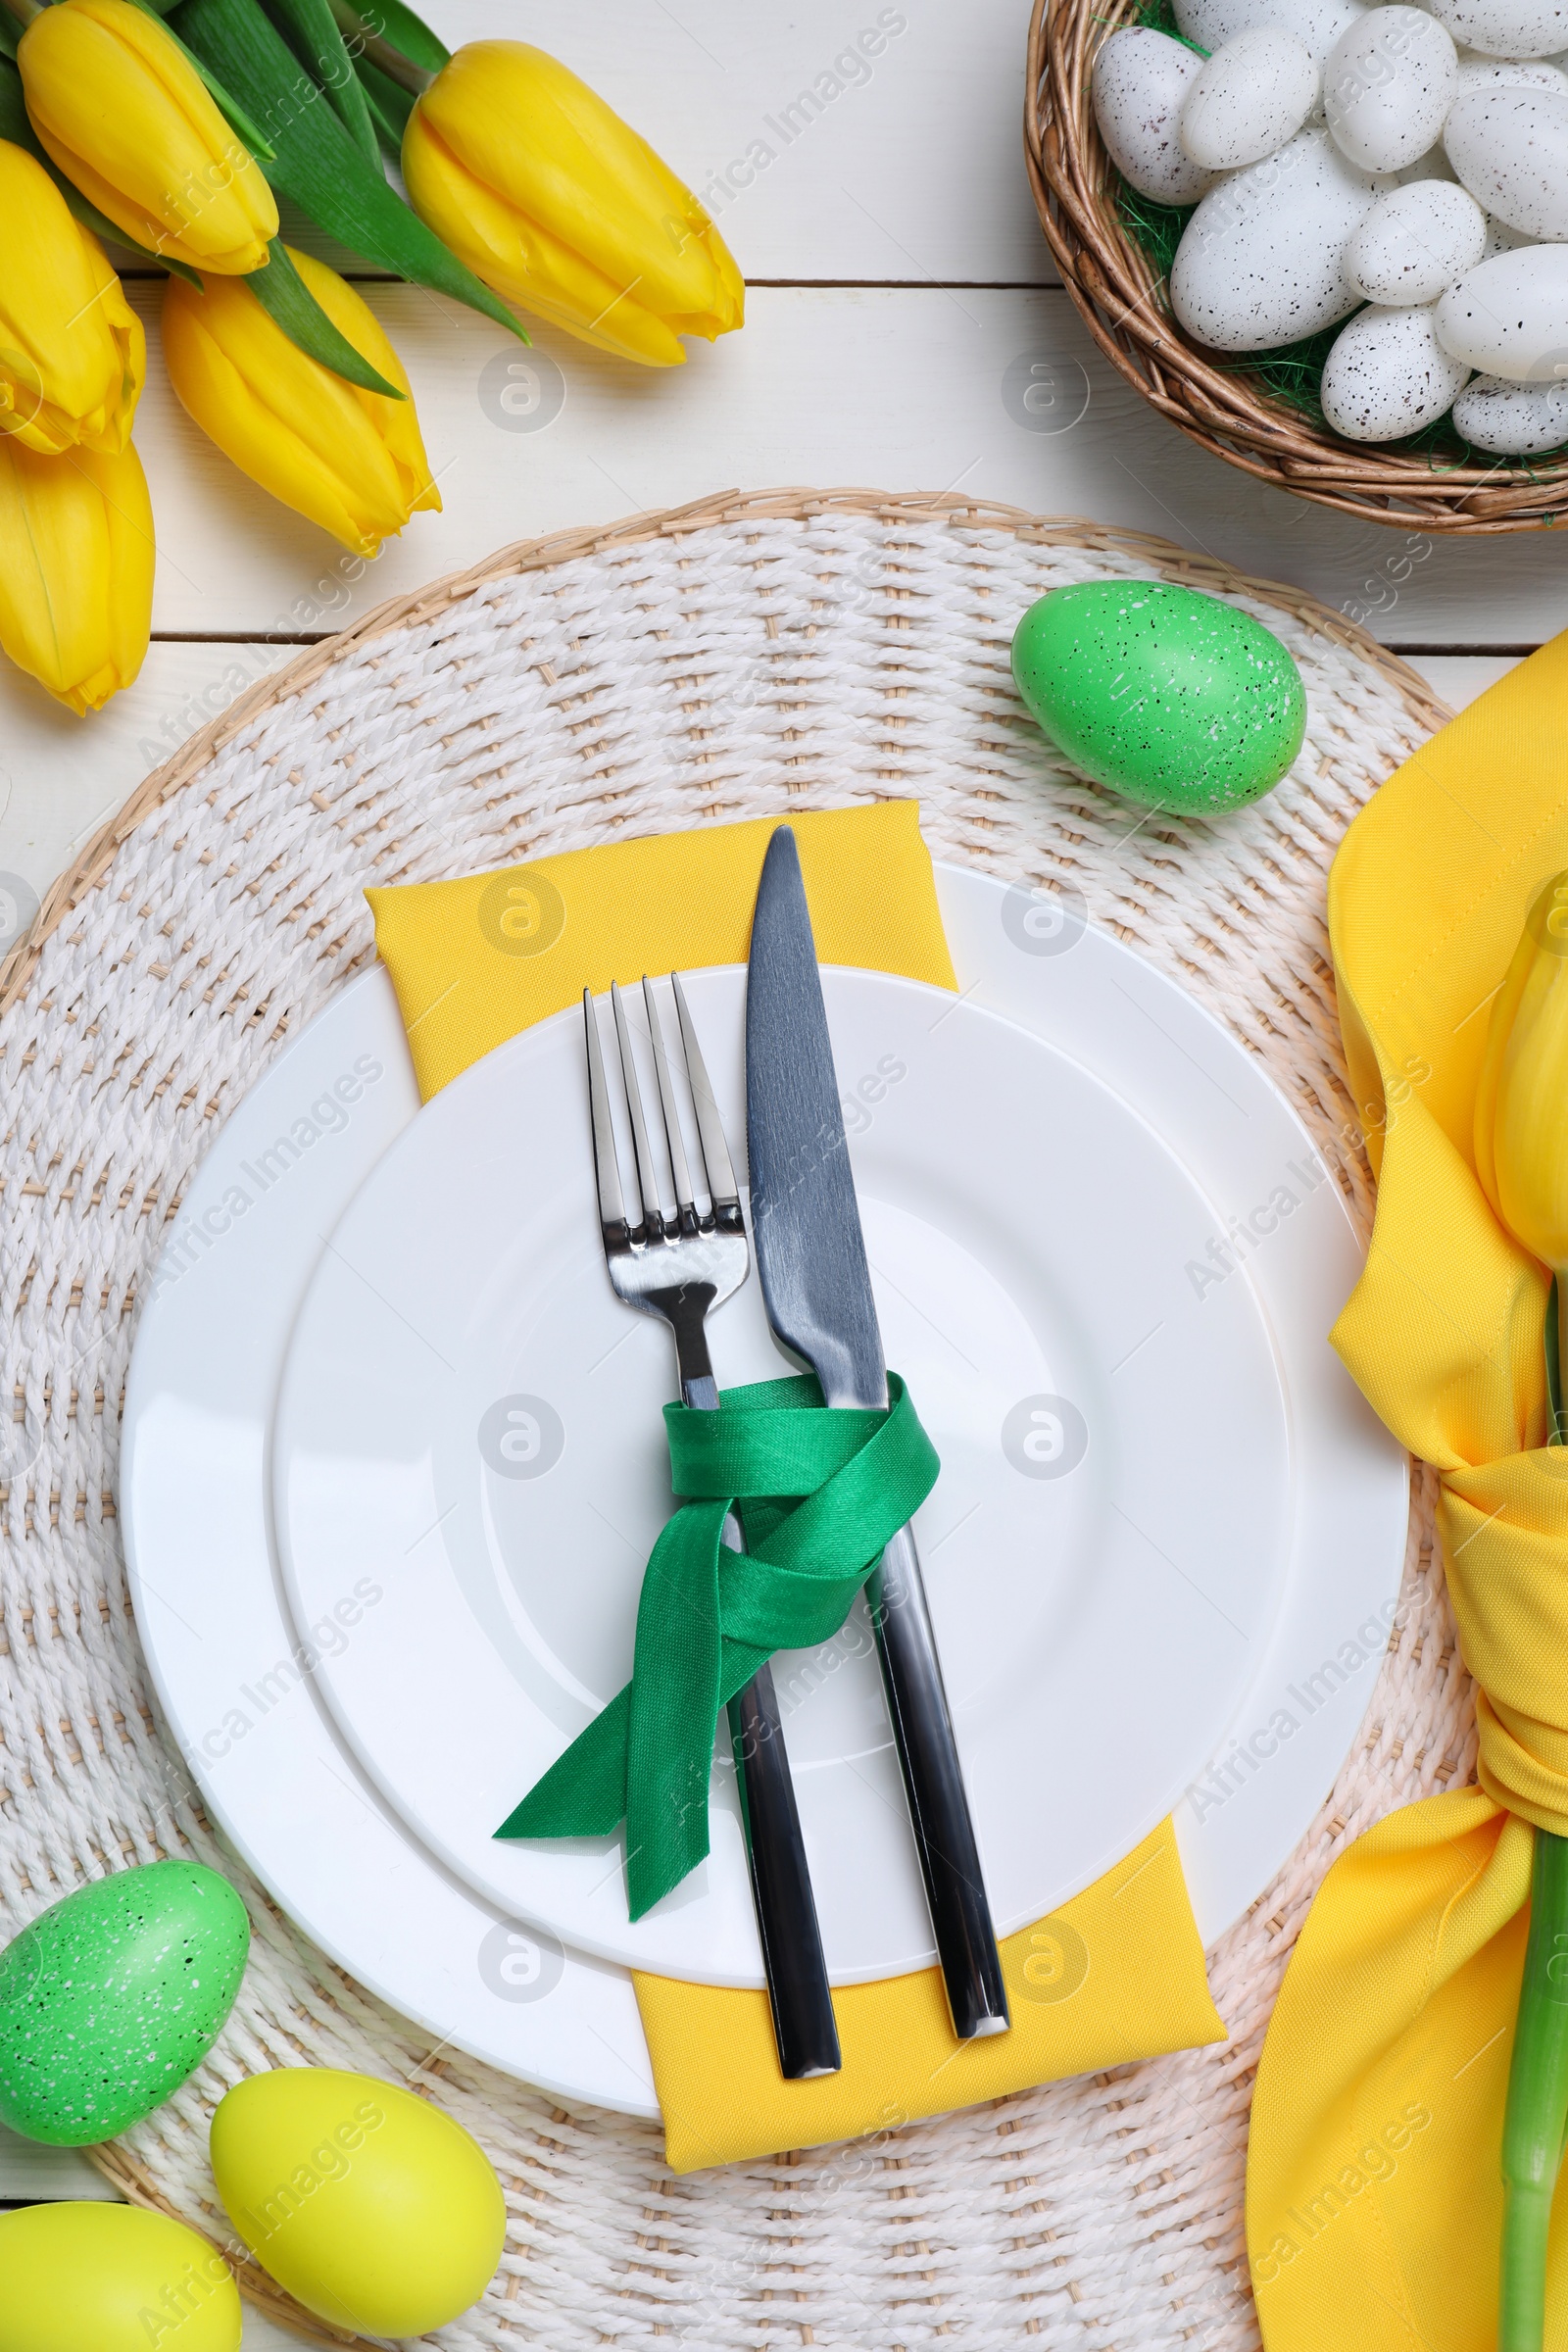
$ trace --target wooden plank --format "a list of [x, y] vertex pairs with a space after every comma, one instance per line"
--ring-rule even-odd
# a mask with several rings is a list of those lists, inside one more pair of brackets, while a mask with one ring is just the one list
[[[507, 37], [535, 43], [562, 59], [624, 115], [709, 206], [750, 281], [1056, 283], [1023, 170], [1021, 133], [1028, 9], [1017, 0], [797, 0], [787, 11], [739, 7], [731, 0], [599, 0], [592, 10], [567, 11], [542, 0], [442, 0], [427, 13], [453, 49], [471, 39]], [[337, 250], [307, 229], [299, 240], [338, 261]]]
[[600, 0], [592, 11], [563, 12], [555, 0], [447, 0], [438, 13], [445, 39], [505, 35], [533, 41], [561, 57], [623, 113], [709, 204], [749, 279], [1042, 283], [1054, 278], [1023, 171], [1021, 132], [1028, 8], [1021, 0], [798, 0], [787, 10], [745, 8], [720, 0]]
[[[381, 598], [478, 561], [510, 540], [681, 503], [710, 491], [790, 484], [967, 491], [1045, 513], [1079, 513], [1163, 534], [1257, 574], [1292, 580], [1361, 618], [1389, 644], [1475, 649], [1535, 643], [1568, 622], [1568, 574], [1555, 534], [1454, 542], [1349, 520], [1255, 481], [1191, 444], [1103, 363], [1063, 293], [1035, 290], [754, 289], [748, 326], [669, 371], [641, 370], [543, 329], [534, 360], [489, 322], [416, 288], [383, 284], [367, 289], [408, 365], [446, 514], [421, 515], [363, 571], [324, 536], [248, 484], [176, 408], [155, 357], [137, 432], [153, 484], [161, 541], [156, 625], [161, 632], [246, 635], [335, 627]], [[157, 291], [142, 286], [136, 300], [155, 311]]]
[[79, 2149], [46, 2146], [26, 2140], [0, 2125], [0, 2204], [69, 2200], [118, 2201], [117, 2193]]
[[1518, 656], [1411, 656], [1410, 662], [1455, 712], [1462, 710], [1518, 664]]
[[293, 646], [154, 644], [136, 684], [87, 719], [76, 718], [10, 665], [0, 661], [0, 955], [31, 912], [49, 884], [76, 856], [100, 824], [116, 813], [145, 773], [168, 757], [192, 731], [222, 711], [248, 684], [295, 655]]

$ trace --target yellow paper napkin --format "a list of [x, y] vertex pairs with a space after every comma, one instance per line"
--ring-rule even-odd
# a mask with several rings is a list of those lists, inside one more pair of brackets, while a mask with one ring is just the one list
[[[1201, 1950], [1168, 1820], [1121, 1863], [1052, 1917], [1007, 1938], [1002, 1948], [1013, 2022], [1010, 2034], [963, 2045], [954, 2040], [937, 1969], [835, 1991], [845, 2066], [838, 2077], [788, 2084], [779, 2076], [765, 1995], [637, 1974], [634, 1980], [666, 2129], [666, 2156], [676, 2172], [850, 2137], [1066, 2076], [1226, 2038], [1207, 1989]], [[525, 1026], [642, 972], [744, 962], [762, 858], [776, 820], [760, 820], [568, 853], [487, 876], [369, 892], [379, 952], [396, 987], [423, 1098]], [[895, 802], [793, 817], [820, 960], [895, 972], [949, 989], [956, 985], [914, 803]], [[1051, 1788], [1037, 1801], [1070, 1803], [1070, 1790]]]
[[[1348, 830], [1330, 876], [1329, 908], [1342, 1020], [1356, 1103], [1380, 1181], [1368, 1265], [1332, 1337], [1345, 1361], [1388, 1426], [1442, 1476], [1438, 1521], [1464, 1661], [1479, 1683], [1480, 1786], [1430, 1797], [1392, 1815], [1342, 1855], [1323, 1883], [1293, 1957], [1262, 2051], [1251, 2119], [1247, 2219], [1254, 2287], [1268, 2352], [1490, 2352], [1494, 2343], [1501, 2221], [1500, 2134], [1526, 1933], [1533, 1823], [1568, 1836], [1568, 1450], [1547, 1450], [1543, 1331], [1547, 1281], [1494, 1218], [1472, 1165], [1472, 1116], [1490, 1011], [1536, 894], [1568, 860], [1568, 637], [1546, 647], [1449, 725], [1390, 780]], [[1568, 2346], [1568, 2223], [1559, 2197], [1547, 2287], [1553, 2346]]]

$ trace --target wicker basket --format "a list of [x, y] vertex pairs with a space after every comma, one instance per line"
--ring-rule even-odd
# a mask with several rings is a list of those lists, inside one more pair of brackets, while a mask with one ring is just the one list
[[1258, 479], [1357, 517], [1423, 531], [1498, 533], [1546, 528], [1568, 515], [1568, 457], [1525, 463], [1445, 464], [1441, 457], [1347, 442], [1275, 398], [1260, 378], [1188, 338], [1170, 314], [1165, 284], [1117, 216], [1118, 177], [1097, 131], [1091, 100], [1091, 68], [1100, 45], [1118, 26], [1141, 20], [1140, 0], [1034, 0], [1029, 36], [1024, 147], [1041, 221], [1068, 292], [1102, 350], [1130, 383], [1198, 444]]

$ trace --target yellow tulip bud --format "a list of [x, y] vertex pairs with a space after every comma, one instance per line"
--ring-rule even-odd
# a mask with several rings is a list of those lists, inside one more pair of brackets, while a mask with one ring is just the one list
[[[171, 278], [163, 306], [163, 342], [170, 379], [188, 414], [241, 470], [283, 503], [321, 525], [355, 553], [371, 558], [385, 537], [398, 533], [415, 511], [440, 508], [411, 397], [399, 401], [355, 387], [309, 357], [287, 337], [242, 281], [210, 279], [202, 291]], [[408, 393], [408, 380], [396, 353], [366, 302], [328, 267], [303, 253], [286, 249], [313, 296], [349, 342], [387, 380]]]
[[11, 434], [39, 454], [52, 455], [78, 445], [115, 455], [125, 446], [145, 372], [145, 336], [97, 239], [74, 220], [54, 181], [32, 156], [9, 142], [0, 141], [0, 216], [8, 232], [0, 243], [0, 433]]
[[115, 454], [79, 449], [59, 457], [40, 456], [12, 433], [0, 438], [0, 644], [12, 660], [78, 714], [99, 707], [137, 676], [149, 643], [155, 553], [152, 510], [142, 466], [131, 444]]
[[1568, 1274], [1568, 874], [1554, 876], [1536, 901], [1493, 1011], [1475, 1111], [1474, 1148], [1478, 1175], [1496, 1214], [1523, 1247], [1560, 1275]]
[[657, 367], [683, 364], [682, 333], [711, 339], [744, 323], [744, 284], [732, 258], [708, 215], [642, 138], [566, 68], [535, 46], [488, 39], [462, 47], [417, 101], [406, 128], [401, 163], [411, 201], [427, 223], [485, 281], [503, 296], [600, 348]]
[[270, 187], [164, 24], [128, 0], [60, 0], [43, 8], [21, 34], [17, 54], [28, 115], [48, 155], [99, 212], [126, 232], [133, 242], [206, 271], [240, 274], [264, 267], [279, 221]]

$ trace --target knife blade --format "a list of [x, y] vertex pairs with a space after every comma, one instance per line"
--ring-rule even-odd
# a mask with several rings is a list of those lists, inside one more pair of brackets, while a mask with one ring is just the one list
[[[747, 1118], [754, 1240], [768, 1320], [777, 1340], [813, 1369], [829, 1406], [887, 1407], [885, 1358], [843, 1121], [811, 925], [793, 831], [780, 825], [766, 850], [752, 928], [746, 1009]], [[1006, 2031], [1011, 2020], [912, 1531], [906, 1526], [894, 1539], [866, 1587], [883, 1682], [955, 2033], [960, 2040]]]

